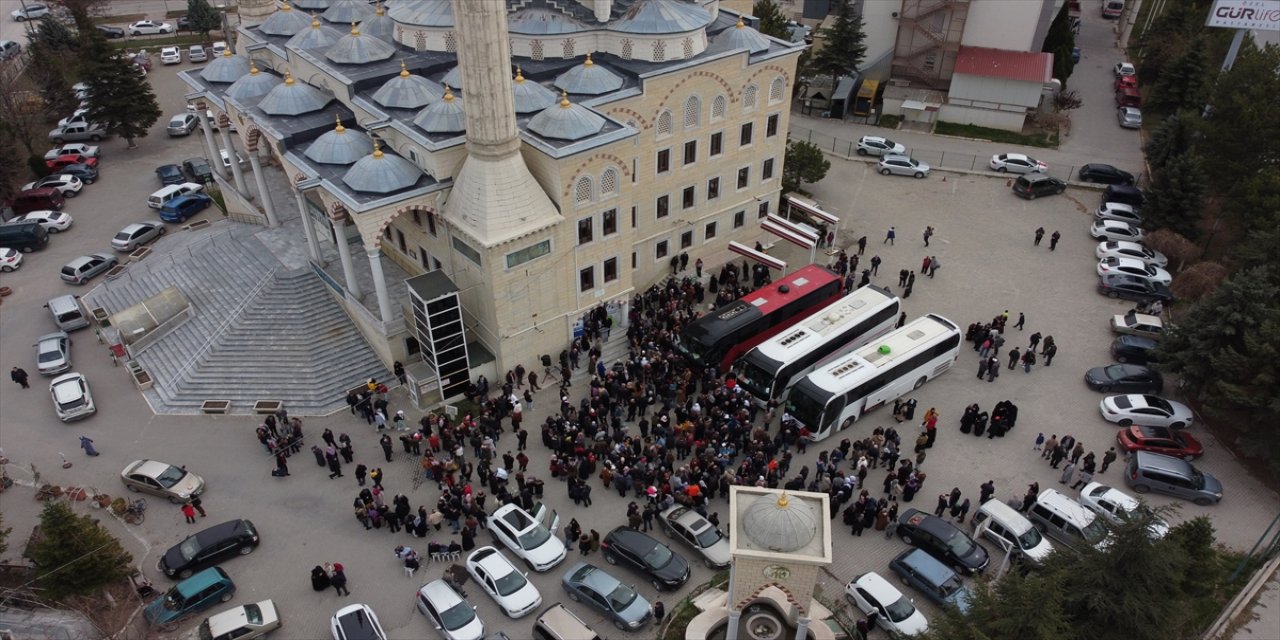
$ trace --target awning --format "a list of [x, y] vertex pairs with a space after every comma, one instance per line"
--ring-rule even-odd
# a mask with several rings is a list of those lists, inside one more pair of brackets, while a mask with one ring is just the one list
[[751, 248], [735, 241], [729, 241], [729, 250], [773, 269], [782, 271], [786, 271], [787, 263], [783, 261]]
[[817, 243], [817, 234], [798, 225], [770, 213], [761, 223], [761, 228], [789, 242], [806, 249], [813, 249]]
[[810, 204], [797, 199], [789, 195], [786, 199], [789, 206], [800, 210], [814, 217], [824, 221], [830, 224], [838, 224], [841, 218], [822, 210], [815, 205]]
[[924, 102], [916, 100], [904, 100], [902, 104], [902, 109], [923, 111], [927, 108]]

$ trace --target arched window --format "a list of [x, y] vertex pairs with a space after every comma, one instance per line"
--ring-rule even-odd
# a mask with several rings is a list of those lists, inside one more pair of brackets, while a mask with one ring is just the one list
[[686, 38], [682, 40], [683, 58], [687, 59], [693, 57], [694, 53], [693, 42], [692, 38]]
[[664, 111], [658, 116], [656, 128], [656, 132], [659, 137], [670, 135], [672, 131], [673, 123], [673, 117], [671, 111]]
[[774, 104], [782, 101], [785, 94], [785, 80], [780, 76], [772, 80], [769, 93], [769, 103]]
[[600, 193], [601, 197], [611, 196], [615, 194], [617, 189], [617, 182], [618, 172], [612, 168], [608, 168], [602, 175], [600, 179]]
[[711, 119], [713, 122], [721, 119], [725, 116], [727, 105], [727, 98], [723, 95], [718, 95], [713, 101], [711, 108]]
[[629, 38], [624, 38], [622, 41], [622, 46], [621, 57], [626, 60], [632, 59], [633, 55], [633, 41]]
[[661, 40], [653, 41], [652, 48], [653, 46], [652, 62], [661, 62], [665, 61], [665, 42]]
[[544, 60], [544, 53], [543, 42], [540, 40], [534, 40], [530, 42], [531, 52], [531, 58], [534, 60]]
[[750, 111], [755, 109], [756, 105], [758, 89], [756, 85], [753, 84], [746, 87], [743, 92], [742, 102], [744, 111]]
[[580, 205], [588, 203], [592, 200], [592, 186], [591, 179], [587, 177], [583, 177], [578, 180], [575, 187], [575, 204]]
[[567, 38], [562, 42], [563, 50], [563, 56], [566, 60], [575, 57], [576, 43], [575, 38]]
[[684, 127], [689, 128], [698, 126], [700, 117], [700, 110], [701, 102], [696, 96], [692, 96], [686, 101], [684, 109]]
[[447, 32], [445, 35], [445, 48], [447, 52], [453, 53], [457, 53], [457, 40], [455, 32]]

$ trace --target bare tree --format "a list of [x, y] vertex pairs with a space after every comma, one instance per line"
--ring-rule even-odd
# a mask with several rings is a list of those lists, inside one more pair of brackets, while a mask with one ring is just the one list
[[1166, 255], [1170, 259], [1170, 264], [1178, 263], [1174, 271], [1182, 271], [1188, 263], [1198, 259], [1202, 254], [1201, 248], [1185, 237], [1169, 229], [1159, 229], [1145, 236], [1142, 242], [1147, 246]]
[[1215, 261], [1202, 261], [1194, 264], [1178, 274], [1172, 283], [1171, 288], [1174, 294], [1183, 300], [1197, 300], [1215, 291], [1218, 287], [1227, 277], [1229, 273], [1226, 267]]

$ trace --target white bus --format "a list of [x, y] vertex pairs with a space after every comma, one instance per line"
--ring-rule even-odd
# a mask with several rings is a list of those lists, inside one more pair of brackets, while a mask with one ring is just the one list
[[757, 403], [763, 405], [771, 399], [783, 399], [788, 389], [803, 377], [828, 360], [865, 345], [892, 330], [901, 310], [901, 300], [889, 291], [873, 284], [858, 289], [752, 349], [741, 357], [733, 367], [739, 384], [749, 392]]
[[809, 374], [792, 387], [787, 403], [790, 414], [800, 426], [808, 429], [811, 440], [819, 441], [847, 428], [866, 413], [898, 398], [950, 369], [958, 358], [962, 335], [960, 328], [949, 320], [938, 315], [930, 314], [913, 321], [867, 346], [834, 360]]

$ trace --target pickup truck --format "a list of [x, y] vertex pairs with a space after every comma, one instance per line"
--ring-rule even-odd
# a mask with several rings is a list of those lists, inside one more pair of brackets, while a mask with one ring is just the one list
[[48, 135], [48, 139], [55, 144], [62, 144], [69, 141], [81, 141], [86, 140], [96, 142], [109, 135], [105, 128], [94, 124], [82, 123], [56, 127]]
[[54, 160], [63, 155], [76, 154], [95, 158], [100, 156], [100, 150], [98, 146], [87, 145], [82, 143], [70, 143], [49, 150], [44, 156], [45, 161]]

